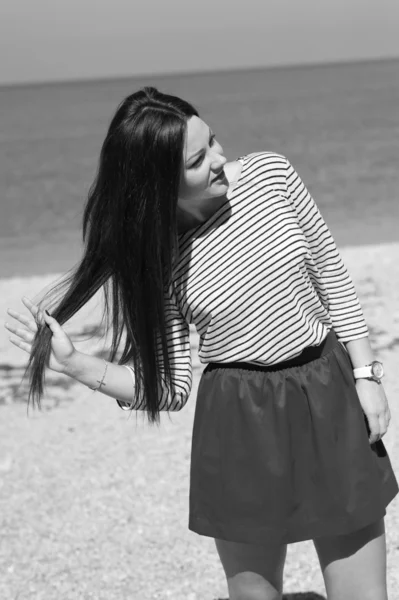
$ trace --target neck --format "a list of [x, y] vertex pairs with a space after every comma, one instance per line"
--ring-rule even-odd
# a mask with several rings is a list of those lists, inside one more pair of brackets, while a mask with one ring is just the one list
[[184, 210], [177, 206], [177, 221], [179, 233], [183, 233], [202, 224], [212, 217], [215, 212], [226, 202], [226, 195], [224, 195], [219, 197], [211, 199], [207, 205], [202, 204], [188, 207]]

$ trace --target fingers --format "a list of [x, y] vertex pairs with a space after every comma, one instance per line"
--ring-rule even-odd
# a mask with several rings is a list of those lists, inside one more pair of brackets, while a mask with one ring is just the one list
[[[33, 340], [38, 330], [38, 325], [47, 323], [51, 329], [51, 326], [47, 322], [44, 314], [39, 310], [38, 306], [33, 303], [27, 298], [23, 296], [22, 300], [23, 304], [27, 307], [33, 317], [33, 319], [26, 316], [12, 309], [7, 309], [7, 313], [14, 319], [25, 327], [18, 326], [18, 323], [13, 323], [5, 322], [4, 324], [5, 328], [13, 334], [9, 339], [14, 345], [31, 354]], [[57, 322], [53, 319], [55, 323]]]
[[390, 420], [390, 415], [389, 408], [387, 412], [386, 410], [385, 412], [380, 414], [379, 417], [379, 430], [380, 438], [384, 435], [385, 435], [388, 429]]
[[28, 342], [32, 342], [34, 338], [34, 333], [25, 329], [18, 327], [15, 326], [7, 322], [4, 325], [6, 329], [20, 338], [24, 341]]
[[39, 310], [38, 306], [31, 302], [28, 298], [24, 296], [22, 299], [23, 304], [28, 308], [31, 313], [35, 318], [36, 319], [37, 318], [39, 314]]
[[36, 333], [37, 329], [38, 329], [37, 324], [35, 321], [17, 312], [12, 309], [7, 309], [7, 313], [12, 317], [17, 320], [21, 323], [25, 325], [28, 329], [34, 333]]
[[50, 315], [46, 310], [42, 314], [44, 323], [49, 327], [52, 332], [53, 336], [57, 337], [66, 335], [64, 333], [64, 332], [59, 324], [55, 318]]
[[28, 308], [34, 319], [32, 319], [12, 309], [7, 309], [8, 314], [21, 323], [34, 333], [36, 333], [38, 329], [38, 325], [43, 324], [44, 321], [42, 312], [37, 305], [32, 302], [26, 297], [21, 298], [23, 304]]
[[31, 348], [32, 350], [31, 344], [28, 343], [24, 341], [20, 338], [14, 338], [12, 335], [9, 339], [14, 345], [20, 348], [29, 354], [31, 353]]
[[385, 412], [378, 415], [370, 415], [367, 417], [370, 430], [369, 439], [370, 444], [373, 444], [381, 439], [386, 433], [388, 429], [390, 420], [390, 412], [388, 407], [388, 412]]

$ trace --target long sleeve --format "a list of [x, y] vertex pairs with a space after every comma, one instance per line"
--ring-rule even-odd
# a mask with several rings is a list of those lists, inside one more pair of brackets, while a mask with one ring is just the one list
[[314, 262], [321, 277], [328, 294], [328, 310], [335, 330], [340, 341], [345, 342], [368, 336], [368, 330], [354, 286], [336, 246], [335, 242], [315, 202], [296, 171], [286, 158], [286, 187], [288, 200], [294, 205], [298, 218], [300, 226], [308, 241]]
[[[172, 390], [167, 386], [165, 378], [161, 377], [162, 383], [159, 387], [159, 409], [162, 411], [178, 411], [182, 409], [188, 400], [192, 385], [192, 363], [190, 346], [189, 325], [183, 317], [179, 309], [173, 286], [171, 283], [167, 291], [165, 299], [166, 321], [166, 328], [168, 351], [172, 374]], [[121, 401], [116, 400], [119, 406], [124, 410], [145, 410], [144, 402], [142, 398], [138, 405], [128, 405]], [[160, 353], [161, 347], [160, 335], [158, 341], [158, 350]]]

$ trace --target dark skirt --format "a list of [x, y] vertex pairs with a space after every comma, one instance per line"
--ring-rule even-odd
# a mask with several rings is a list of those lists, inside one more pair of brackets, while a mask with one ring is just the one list
[[397, 494], [399, 489], [389, 458], [382, 440], [370, 445], [368, 424], [358, 398], [349, 354], [332, 329], [320, 346], [306, 348], [299, 357], [271, 367], [260, 367], [247, 363], [210, 363], [204, 370], [199, 384], [193, 429], [190, 476], [189, 529], [201, 535], [242, 543], [261, 544], [273, 540], [283, 543], [292, 543], [324, 536], [343, 534], [357, 530], [385, 516], [387, 506]]

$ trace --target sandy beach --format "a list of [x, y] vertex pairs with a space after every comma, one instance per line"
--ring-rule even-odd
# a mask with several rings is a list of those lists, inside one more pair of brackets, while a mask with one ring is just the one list
[[[121, 411], [113, 400], [92, 392], [64, 377], [51, 375], [42, 411], [26, 409], [26, 383], [19, 386], [27, 356], [9, 342], [7, 330], [0, 331], [0, 513], [2, 535], [0, 545], [0, 597], [5, 600], [134, 599], [213, 600], [228, 597], [224, 576], [212, 539], [199, 536], [188, 531], [188, 495], [191, 434], [198, 381], [203, 368], [197, 357], [197, 334], [192, 332], [192, 349], [195, 378], [192, 392], [186, 408], [169, 419], [163, 414], [161, 428], [149, 428], [142, 413], [127, 414]], [[383, 439], [395, 471], [399, 477], [399, 409], [397, 401], [399, 384], [396, 378], [399, 338], [399, 243], [340, 248], [341, 254], [354, 282], [370, 331], [371, 342], [376, 354], [384, 363], [387, 373], [384, 383], [392, 415], [391, 427]], [[284, 577], [286, 598], [325, 598], [325, 589], [312, 541], [289, 545]], [[33, 298], [59, 277], [58, 273], [43, 276], [0, 279], [0, 312], [6, 321], [6, 307], [21, 309], [21, 295]], [[399, 564], [399, 498], [388, 506], [386, 519], [389, 599], [399, 600], [399, 573], [395, 565]], [[67, 328], [83, 351], [104, 353], [104, 343], [100, 335], [89, 341], [82, 340], [99, 321], [101, 302], [97, 297], [69, 323]]]

